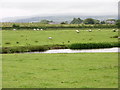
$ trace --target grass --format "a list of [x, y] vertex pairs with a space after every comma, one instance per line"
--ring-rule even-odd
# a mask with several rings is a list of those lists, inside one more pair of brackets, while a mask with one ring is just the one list
[[[118, 53], [78, 53], [74, 54], [2, 54], [3, 62], [2, 61], [3, 69], [3, 88], [69, 88], [117, 88], [118, 86]], [[112, 29], [101, 29], [101, 32], [97, 29], [92, 29], [93, 31], [91, 32], [85, 31], [90, 29], [79, 29], [81, 33], [76, 33], [76, 29], [72, 28], [74, 29], [69, 29], [49, 30], [51, 29], [41, 31], [25, 30], [27, 29], [14, 31], [12, 30], [4, 30], [0, 31], [0, 34], [2, 31], [2, 43], [3, 47], [7, 47], [12, 48], [13, 52], [17, 50], [17, 52], [22, 50], [23, 51], [28, 51], [28, 49], [33, 51], [40, 50], [48, 50], [42, 46], [46, 45], [47, 48], [55, 49], [58, 48], [67, 48], [66, 45], [73, 45], [74, 48], [75, 43], [84, 44], [90, 44], [90, 47], [93, 47], [91, 43], [101, 43], [105, 42], [109, 44], [113, 43], [118, 42], [118, 32], [113, 32]], [[51, 41], [50, 39], [49, 41], [48, 37], [52, 37]], [[19, 48], [17, 47], [21, 47], [21, 49]]]
[[116, 47], [120, 47], [120, 43], [118, 42], [114, 43], [116, 42], [112, 43], [109, 43], [103, 42], [101, 43], [78, 43], [72, 44], [69, 46], [71, 50], [72, 49], [92, 49], [105, 48], [109, 48]]
[[[76, 33], [75, 29], [68, 29], [62, 30], [62, 29], [60, 30], [55, 30], [57, 31], [53, 30], [40, 31], [26, 30], [19, 30], [15, 31], [11, 30], [3, 30], [2, 33], [2, 38], [3, 40], [2, 45], [5, 46], [20, 46], [37, 45], [50, 45], [57, 44], [62, 45], [60, 44], [65, 45], [69, 45], [75, 43], [94, 43], [109, 42], [107, 43], [112, 42], [118, 42], [118, 39], [117, 38], [113, 38], [111, 37], [118, 36], [118, 32], [113, 32], [112, 29], [101, 29], [101, 31], [98, 31], [98, 29], [91, 29], [95, 31], [91, 32], [85, 31], [90, 29], [83, 29], [83, 30], [79, 32], [81, 33]], [[52, 37], [54, 39], [50, 40], [48, 39], [48, 37]], [[79, 30], [81, 30], [80, 28]]]
[[116, 53], [80, 53], [76, 54], [3, 54], [3, 88], [69, 88], [67, 87], [72, 88], [117, 88], [118, 86], [118, 54]]
[[[35, 51], [45, 51], [48, 50], [48, 47], [45, 47], [45, 46], [19, 46], [19, 47], [2, 47], [2, 50], [0, 51], [0, 53], [23, 53], [23, 52], [35, 52]], [[2, 52], [1, 51], [2, 51]]]
[[2, 54], [7, 53], [7, 54], [10, 53], [17, 53], [30, 52], [36, 52], [36, 51], [40, 52], [52, 49], [67, 49], [68, 47], [69, 46], [61, 45], [47, 45], [41, 46], [37, 46], [33, 45], [35, 46], [16, 46], [8, 47], [4, 47], [0, 48], [0, 53], [4, 53]]

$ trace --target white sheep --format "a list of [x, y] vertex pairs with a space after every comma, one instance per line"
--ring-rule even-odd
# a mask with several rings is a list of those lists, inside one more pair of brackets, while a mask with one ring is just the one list
[[76, 30], [77, 33], [79, 33], [79, 30]]
[[42, 31], [44, 29], [39, 29]]
[[90, 32], [92, 32], [91, 28], [89, 31]]
[[15, 31], [17, 29], [12, 29]]
[[35, 31], [36, 31], [36, 29], [32, 29]]
[[118, 29], [115, 30], [118, 31]]
[[48, 37], [48, 39], [52, 39], [52, 37]]
[[102, 29], [97, 29], [100, 31]]
[[113, 28], [113, 32], [116, 32], [115, 28], [114, 30]]
[[40, 30], [38, 29], [37, 29], [38, 31]]

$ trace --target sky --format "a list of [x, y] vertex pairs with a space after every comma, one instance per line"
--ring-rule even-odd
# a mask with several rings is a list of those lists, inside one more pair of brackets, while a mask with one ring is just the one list
[[117, 15], [118, 11], [118, 1], [120, 0], [0, 0], [0, 17], [2, 18], [24, 16], [46, 16], [53, 15], [51, 16], [60, 15], [74, 15], [97, 16], [113, 15]]

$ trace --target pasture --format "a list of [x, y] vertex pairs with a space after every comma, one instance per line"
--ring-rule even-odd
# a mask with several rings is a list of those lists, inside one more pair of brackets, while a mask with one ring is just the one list
[[[36, 45], [52, 45], [54, 44], [65, 45], [63, 44], [67, 45], [75, 43], [89, 43], [94, 42], [92, 43], [99, 42], [97, 43], [104, 42], [117, 42], [118, 40], [118, 38], [113, 38], [116, 36], [118, 36], [118, 32], [113, 32], [113, 30], [111, 29], [101, 29], [100, 31], [97, 29], [92, 29], [92, 32], [86, 31], [90, 29], [77, 29], [81, 32], [77, 33], [76, 34], [76, 29], [72, 29], [68, 30], [70, 29], [60, 30], [48, 30], [50, 29], [41, 31], [35, 31], [31, 29], [32, 30], [15, 30], [17, 31], [9, 30], [3, 30], [2, 33], [2, 41], [3, 39], [2, 45], [5, 46], [19, 46]], [[52, 37], [52, 39], [49, 39], [49, 37]]]
[[118, 53], [79, 53], [77, 54], [3, 54], [3, 88], [69, 88], [67, 87], [72, 88], [117, 88], [118, 86]]
[[[118, 86], [118, 53], [87, 53], [65, 54], [42, 54], [38, 53], [40, 54], [2, 54], [3, 76], [2, 82], [3, 84], [3, 88], [69, 88], [117, 88]], [[51, 29], [35, 31], [33, 29], [29, 30], [25, 29], [20, 29], [22, 30], [2, 30], [2, 42], [3, 47], [27, 46], [32, 46], [36, 45], [40, 46], [49, 45], [70, 45], [76, 43], [100, 43], [105, 42], [107, 43], [118, 42], [118, 32], [113, 32], [113, 29], [102, 29], [100, 30], [96, 29], [92, 29], [92, 32], [87, 31], [90, 29], [78, 29], [79, 33], [74, 29], [67, 29], [51, 30]]]

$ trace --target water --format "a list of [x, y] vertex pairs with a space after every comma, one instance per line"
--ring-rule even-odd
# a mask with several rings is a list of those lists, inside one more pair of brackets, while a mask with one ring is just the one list
[[49, 50], [42, 52], [27, 52], [30, 53], [101, 53], [105, 52], [103, 53], [114, 52], [118, 52], [119, 51], [120, 53], [120, 48], [105, 48], [103, 49], [86, 49], [78, 50], [64, 49], [59, 49]]

